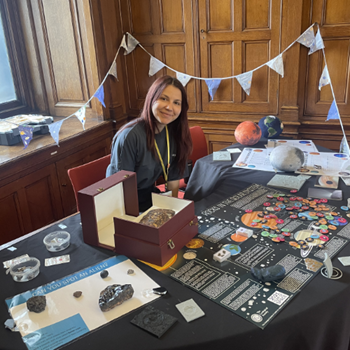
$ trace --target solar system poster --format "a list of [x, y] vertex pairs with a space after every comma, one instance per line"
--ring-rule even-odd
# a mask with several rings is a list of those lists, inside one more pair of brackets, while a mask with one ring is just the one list
[[[188, 287], [263, 329], [321, 270], [326, 252], [331, 259], [350, 241], [350, 227], [346, 213], [327, 201], [312, 200], [287, 194], [261, 185], [254, 184], [205, 210], [198, 217], [200, 233], [163, 267], [154, 267]], [[262, 282], [251, 275], [251, 267], [264, 268], [276, 265], [284, 266], [286, 273], [281, 280]], [[230, 252], [230, 257], [222, 262], [215, 261], [212, 256], [223, 248]], [[240, 235], [240, 227], [251, 230], [251, 234]]]

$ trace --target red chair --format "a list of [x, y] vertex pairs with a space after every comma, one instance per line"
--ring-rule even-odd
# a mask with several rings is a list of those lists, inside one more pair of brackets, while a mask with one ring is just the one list
[[74, 192], [77, 205], [77, 209], [79, 212], [77, 192], [84, 188], [89, 186], [94, 183], [103, 179], [106, 177], [106, 170], [110, 162], [111, 156], [110, 154], [103, 157], [85, 164], [68, 170], [68, 175], [72, 184]]
[[[190, 127], [190, 131], [193, 147], [192, 153], [191, 154], [189, 158], [192, 162], [192, 168], [193, 168], [197, 160], [203, 157], [208, 155], [208, 152], [206, 139], [203, 131], [201, 127], [199, 126], [192, 126], [194, 127]], [[179, 188], [186, 188], [187, 184], [185, 183], [185, 179], [181, 179], [180, 181]], [[157, 188], [159, 188], [163, 193], [165, 190], [165, 186], [163, 183], [162, 185], [158, 185]], [[184, 192], [180, 191], [179, 192], [178, 198], [183, 198], [184, 194]]]

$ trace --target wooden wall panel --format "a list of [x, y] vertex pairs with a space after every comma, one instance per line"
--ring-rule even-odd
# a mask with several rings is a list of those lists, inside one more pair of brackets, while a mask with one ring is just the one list
[[160, 16], [162, 20], [161, 24], [162, 28], [161, 33], [165, 33], [184, 32], [183, 13], [182, 0], [162, 0], [160, 4], [160, 12], [161, 10]]
[[207, 14], [209, 18], [208, 23], [208, 30], [212, 32], [216, 31], [229, 30], [233, 30], [233, 0], [210, 0], [206, 3], [208, 3], [208, 14]]
[[243, 14], [244, 22], [243, 27], [246, 29], [255, 29], [270, 28], [270, 8], [271, 2], [268, 0], [245, 0], [244, 5], [244, 16]]

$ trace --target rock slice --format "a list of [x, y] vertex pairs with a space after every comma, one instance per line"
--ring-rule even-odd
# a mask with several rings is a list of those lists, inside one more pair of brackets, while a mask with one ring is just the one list
[[115, 284], [108, 286], [103, 290], [101, 291], [99, 299], [99, 304], [100, 308], [103, 312], [108, 311], [121, 304], [132, 297], [134, 293], [134, 291], [131, 284], [120, 285], [118, 284]]
[[175, 211], [170, 209], [153, 209], [155, 210], [151, 210], [141, 219], [140, 223], [153, 227], [158, 228], [161, 226], [171, 218], [175, 215]]

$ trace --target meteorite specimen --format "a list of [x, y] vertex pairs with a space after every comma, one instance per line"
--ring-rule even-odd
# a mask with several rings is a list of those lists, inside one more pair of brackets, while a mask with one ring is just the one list
[[100, 274], [100, 277], [104, 279], [105, 278], [107, 278], [109, 274], [107, 270], [103, 270]]
[[82, 294], [82, 292], [81, 291], [77, 291], [73, 293], [73, 295], [75, 298], [79, 298]]
[[100, 292], [99, 303], [100, 308], [103, 312], [108, 311], [121, 304], [132, 297], [134, 293], [134, 291], [131, 284], [120, 285], [118, 284], [115, 284], [108, 286]]
[[175, 215], [175, 211], [174, 211], [170, 209], [153, 209], [155, 210], [151, 210], [141, 219], [140, 223], [153, 227], [158, 228], [164, 224], [166, 222]]
[[46, 297], [44, 296], [34, 296], [29, 299], [26, 302], [28, 310], [37, 313], [39, 313], [45, 310], [46, 304]]

